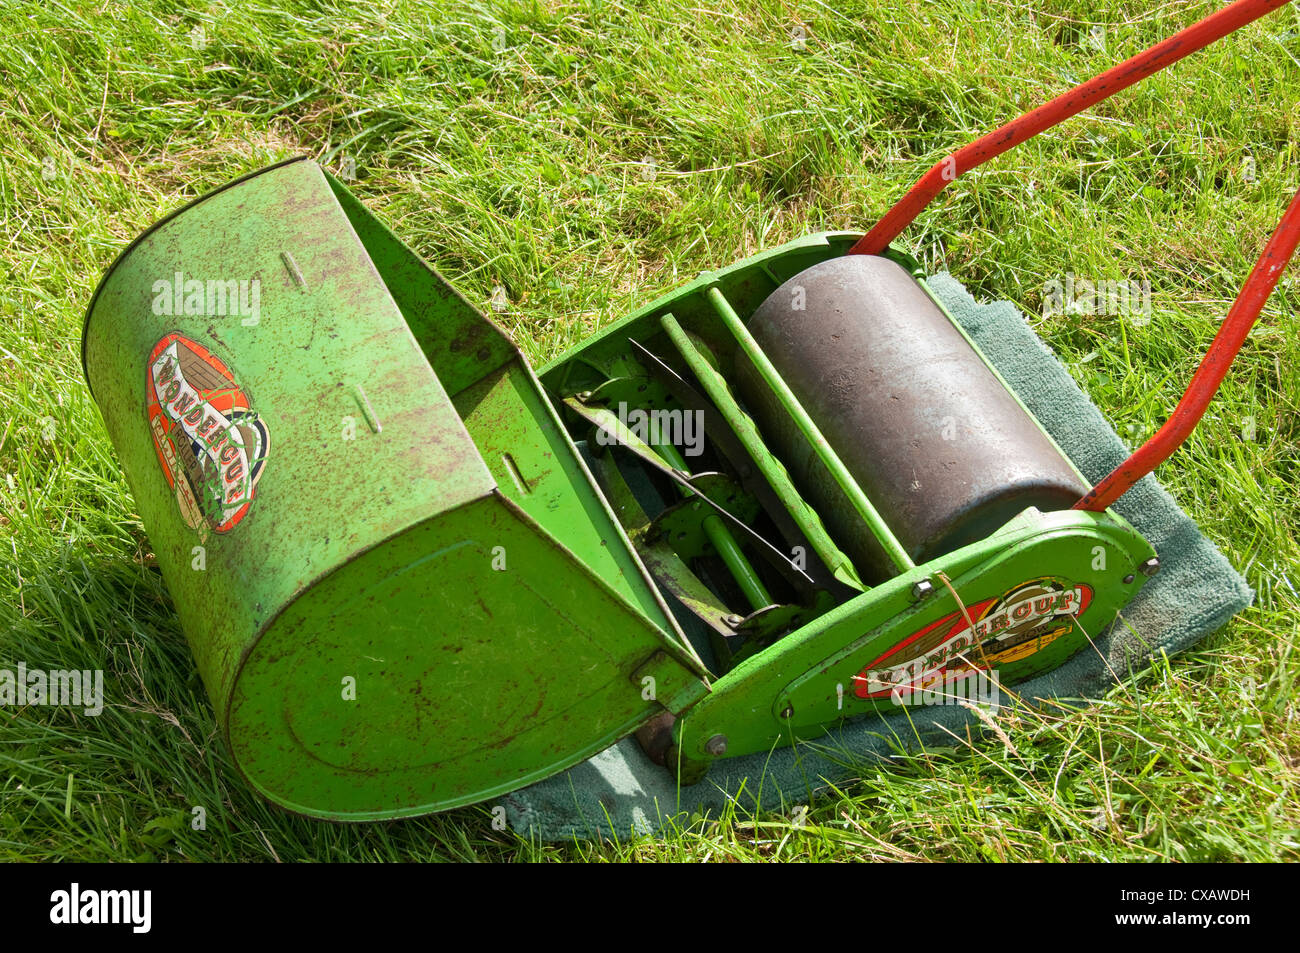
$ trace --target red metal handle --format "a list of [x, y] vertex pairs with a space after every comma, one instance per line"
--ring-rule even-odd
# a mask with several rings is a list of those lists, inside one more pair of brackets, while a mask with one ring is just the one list
[[1158, 44], [974, 141], [936, 163], [872, 229], [848, 251], [852, 254], [880, 254], [950, 182], [960, 175], [1009, 150], [1030, 138], [1145, 78], [1285, 4], [1291, 0], [1237, 0], [1235, 2]]
[[1252, 270], [1174, 412], [1157, 433], [1075, 504], [1074, 509], [1103, 511], [1135, 484], [1170, 456], [1190, 435], [1216, 392], [1300, 241], [1300, 193], [1297, 193]]
[[[1238, 0], [1156, 45], [991, 132], [938, 161], [868, 233], [850, 248], [849, 254], [880, 254], [919, 214], [955, 178], [1217, 40], [1284, 5], [1291, 0]], [[1083, 497], [1073, 509], [1102, 511], [1166, 459], [1185, 441], [1202, 417], [1300, 240], [1300, 193], [1291, 204], [1249, 276], [1172, 416], [1152, 438]]]

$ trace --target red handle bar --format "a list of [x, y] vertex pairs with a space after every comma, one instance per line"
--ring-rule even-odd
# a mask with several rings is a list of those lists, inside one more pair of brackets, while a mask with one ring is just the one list
[[1151, 472], [1183, 443], [1200, 420], [1300, 241], [1300, 193], [1297, 193], [1247, 279], [1174, 412], [1159, 431], [1075, 504], [1074, 509], [1103, 511], [1144, 476]]
[[[850, 248], [849, 254], [880, 254], [953, 179], [1255, 20], [1291, 1], [1287, 0], [1238, 0], [1156, 45], [957, 150], [932, 166], [868, 233]], [[1201, 418], [1300, 240], [1300, 193], [1291, 204], [1252, 271], [1173, 415], [1151, 439], [1081, 499], [1073, 508], [1102, 511], [1167, 458], [1184, 442]]]

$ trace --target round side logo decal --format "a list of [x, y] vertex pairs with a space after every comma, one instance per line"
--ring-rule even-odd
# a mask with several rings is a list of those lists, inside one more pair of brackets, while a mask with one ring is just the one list
[[862, 669], [853, 679], [857, 697], [865, 699], [886, 698], [900, 689], [907, 690], [932, 682], [936, 678], [971, 670], [989, 671], [1001, 665], [1020, 661], [1038, 652], [1073, 630], [1073, 619], [1082, 613], [1092, 601], [1093, 591], [1087, 584], [1074, 584], [1058, 578], [1048, 577], [1023, 582], [1003, 595], [967, 605], [974, 632], [960, 609], [913, 633]]
[[152, 438], [168, 482], [175, 491], [179, 509], [187, 525], [196, 529], [206, 527], [221, 534], [233, 528], [249, 511], [267, 456], [270, 436], [229, 368], [203, 346], [173, 331], [156, 343], [148, 359], [146, 409]]

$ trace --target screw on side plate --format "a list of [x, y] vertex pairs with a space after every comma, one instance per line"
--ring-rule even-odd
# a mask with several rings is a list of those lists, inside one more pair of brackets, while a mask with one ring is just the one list
[[934, 585], [927, 579], [923, 579], [914, 584], [911, 591], [914, 600], [921, 601], [931, 596], [934, 591]]
[[717, 757], [725, 755], [728, 745], [728, 738], [723, 734], [716, 734], [709, 738], [704, 747], [706, 752], [710, 755]]
[[1155, 575], [1160, 570], [1160, 561], [1158, 557], [1152, 557], [1140, 565], [1139, 568], [1143, 575], [1150, 577]]

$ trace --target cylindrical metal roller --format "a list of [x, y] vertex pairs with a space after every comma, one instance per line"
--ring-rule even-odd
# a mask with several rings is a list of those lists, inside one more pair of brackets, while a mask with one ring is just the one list
[[[982, 538], [1031, 505], [1045, 511], [1070, 508], [1088, 489], [1075, 470], [928, 294], [898, 263], [879, 256], [848, 255], [825, 261], [798, 274], [772, 293], [748, 322], [749, 329], [784, 380], [913, 559], [920, 563]], [[771, 443], [846, 551], [868, 577], [886, 578], [894, 572], [874, 538], [751, 362], [740, 352], [736, 358], [740, 392]]]

